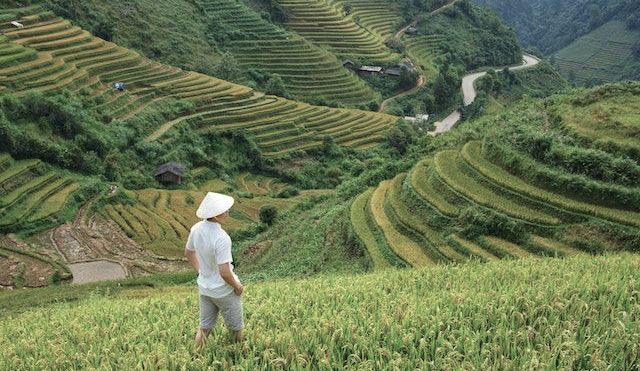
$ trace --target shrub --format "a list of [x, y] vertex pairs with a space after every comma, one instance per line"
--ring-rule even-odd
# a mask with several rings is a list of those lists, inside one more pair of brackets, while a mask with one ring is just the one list
[[300, 192], [298, 188], [290, 186], [287, 186], [282, 189], [276, 194], [276, 197], [281, 198], [288, 198], [293, 197], [299, 195]]
[[262, 206], [259, 212], [259, 217], [261, 222], [267, 225], [272, 225], [277, 217], [278, 212], [276, 207], [273, 205], [268, 204], [263, 206]]

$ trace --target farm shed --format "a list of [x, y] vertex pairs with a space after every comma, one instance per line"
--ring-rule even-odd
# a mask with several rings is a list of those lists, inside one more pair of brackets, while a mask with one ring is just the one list
[[343, 61], [342, 66], [346, 68], [350, 68], [350, 69], [354, 67], [356, 63], [349, 59]]
[[165, 184], [180, 184], [185, 174], [185, 169], [183, 165], [179, 163], [175, 162], [169, 162], [159, 166], [155, 173], [155, 177], [158, 182]]
[[361, 66], [359, 70], [360, 73], [372, 75], [375, 74], [379, 74], [383, 72], [383, 68], [378, 66]]

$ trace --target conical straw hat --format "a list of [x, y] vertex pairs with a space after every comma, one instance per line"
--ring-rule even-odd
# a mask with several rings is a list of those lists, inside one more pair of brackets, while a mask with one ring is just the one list
[[219, 215], [230, 209], [234, 203], [234, 198], [223, 194], [212, 192], [208, 192], [196, 212], [197, 217], [201, 219], [208, 219]]

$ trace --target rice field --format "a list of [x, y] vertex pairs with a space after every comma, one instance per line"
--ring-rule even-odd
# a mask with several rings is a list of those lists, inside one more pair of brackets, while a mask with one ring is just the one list
[[623, 21], [613, 20], [603, 25], [591, 32], [579, 38], [569, 45], [555, 54], [556, 65], [562, 73], [579, 84], [583, 84], [594, 81], [599, 83], [620, 81], [629, 77], [624, 75], [625, 66], [638, 60], [633, 55], [634, 45], [640, 37], [640, 31], [627, 29]]
[[[287, 89], [294, 97], [305, 99], [324, 97], [328, 101], [357, 104], [366, 103], [376, 98], [376, 94], [354, 75], [342, 66], [342, 62], [321, 47], [327, 45], [327, 40], [334, 40], [335, 36], [329, 31], [315, 27], [320, 23], [328, 27], [343, 27], [339, 19], [325, 19], [333, 12], [320, 1], [313, 3], [278, 2], [284, 7], [291, 21], [299, 16], [305, 15], [300, 22], [288, 23], [289, 28], [299, 33], [288, 32], [261, 17], [258, 13], [240, 1], [226, 0], [199, 0], [214, 24], [223, 24], [225, 29], [236, 29], [239, 33], [229, 35], [229, 40], [222, 42], [222, 47], [233, 54], [244, 69], [253, 68], [263, 72], [276, 73], [281, 76]], [[341, 29], [354, 33], [350, 46], [370, 55], [388, 57], [389, 53], [373, 38], [369, 37], [354, 25], [347, 25]]]
[[382, 40], [386, 40], [394, 36], [395, 32], [401, 28], [402, 18], [400, 14], [400, 4], [396, 2], [390, 2], [382, 0], [328, 0], [328, 3], [339, 11], [345, 11], [345, 8], [350, 7], [351, 9], [348, 15], [353, 21], [373, 34], [379, 36]]
[[[132, 51], [95, 37], [67, 21], [37, 7], [0, 10], [0, 14], [20, 21], [26, 26], [18, 30], [6, 22], [0, 24], [0, 86], [19, 95], [34, 90], [48, 92], [64, 88], [75, 91], [82, 89], [94, 99], [100, 112], [114, 119], [128, 119], [153, 104], [160, 104], [167, 98], [187, 99], [196, 105], [195, 112], [185, 112], [155, 128], [147, 136], [147, 140], [163, 140], [164, 135], [178, 125], [189, 123], [201, 131], [224, 130], [239, 130], [255, 136], [258, 144], [267, 156], [277, 157], [291, 152], [320, 146], [324, 135], [330, 135], [341, 145], [359, 149], [366, 149], [380, 142], [388, 130], [398, 119], [392, 116], [350, 109], [338, 109], [314, 106], [260, 93], [247, 87], [151, 61]], [[255, 63], [258, 57], [265, 65], [265, 70], [281, 74], [290, 91], [305, 97], [324, 96], [344, 102], [367, 102], [374, 98], [362, 82], [343, 68], [335, 57], [292, 34], [290, 41], [286, 32], [259, 18], [261, 22], [271, 26], [280, 39], [251, 42], [235, 40], [231, 50], [244, 68], [263, 68]], [[241, 3], [221, 0], [208, 2], [202, 6], [230, 15], [225, 20], [251, 23], [253, 18], [243, 20], [231, 15], [254, 14]], [[110, 84], [117, 81], [127, 83], [126, 91], [118, 92], [111, 88]], [[295, 58], [310, 58], [307, 64]], [[322, 69], [316, 73], [305, 68]], [[286, 53], [297, 53], [300, 57], [293, 57]], [[269, 54], [281, 60], [269, 60]], [[265, 31], [263, 35], [273, 34]]]
[[209, 191], [231, 193], [239, 191], [229, 218], [224, 221], [223, 226], [230, 234], [240, 232], [256, 226], [260, 223], [259, 213], [262, 206], [267, 204], [274, 205], [281, 214], [310, 197], [326, 194], [323, 190], [302, 191], [299, 195], [289, 198], [275, 198], [277, 192], [286, 186], [273, 178], [244, 173], [237, 176], [229, 183], [218, 179], [205, 182], [197, 191], [178, 190], [146, 189], [132, 192], [137, 202], [133, 205], [117, 204], [108, 204], [101, 213], [107, 218], [112, 220], [130, 237], [141, 246], [160, 256], [182, 256], [184, 248], [191, 226], [198, 222], [195, 211], [205, 195]]
[[38, 160], [15, 160], [4, 153], [0, 159], [1, 166], [0, 175], [0, 230], [4, 233], [15, 233], [41, 225], [50, 225], [59, 223], [61, 211], [72, 203], [71, 197], [79, 188], [79, 183], [72, 177], [50, 169]]
[[160, 289], [144, 288], [125, 290], [113, 297], [102, 297], [98, 294], [72, 302], [53, 304], [23, 313], [4, 315], [0, 330], [0, 369], [31, 369], [45, 367], [56, 369], [104, 368], [131, 369], [293, 369], [308, 370], [397, 368], [402, 369], [633, 369], [637, 366], [640, 340], [640, 307], [637, 290], [640, 262], [637, 255], [622, 254], [596, 257], [585, 256], [562, 259], [524, 259], [410, 270], [389, 270], [357, 276], [339, 276], [297, 280], [283, 280], [246, 285], [244, 300], [246, 326], [244, 343], [231, 345], [225, 328], [218, 323], [204, 349], [195, 352], [192, 343], [197, 321], [198, 300], [195, 286]]
[[375, 61], [383, 63], [391, 61], [399, 56], [393, 54], [384, 44], [384, 39], [377, 34], [368, 30], [357, 23], [353, 17], [345, 17], [344, 10], [326, 0], [303, 1], [299, 0], [277, 0], [289, 15], [287, 26], [308, 40], [332, 50], [336, 55], [354, 57], [370, 61]]
[[[637, 110], [636, 85], [630, 83], [619, 86], [607, 86], [559, 100], [552, 108], [531, 107], [526, 109], [516, 108], [518, 117], [505, 115], [496, 120], [510, 118], [513, 122], [493, 122], [499, 128], [479, 140], [472, 140], [459, 148], [440, 151], [420, 161], [407, 173], [397, 175], [394, 179], [381, 182], [375, 190], [368, 190], [357, 197], [351, 207], [351, 224], [362, 244], [366, 246], [374, 266], [385, 267], [395, 258], [401, 258], [408, 266], [418, 267], [426, 265], [424, 257], [432, 264], [463, 263], [472, 260], [518, 259], [534, 257], [562, 257], [585, 254], [589, 252], [626, 249], [636, 251], [632, 243], [617, 243], [616, 238], [632, 240], [640, 225], [640, 211], [633, 205], [586, 197], [579, 190], [568, 192], [555, 184], [551, 174], [558, 179], [585, 179], [585, 175], [571, 174], [565, 169], [525, 153], [511, 158], [509, 154], [518, 152], [525, 135], [535, 135], [541, 131], [558, 130], [558, 135], [572, 151], [595, 147], [608, 153], [613, 165], [622, 160], [627, 166], [616, 171], [633, 173], [637, 162], [637, 126], [634, 114]], [[536, 131], [516, 130], [503, 135], [500, 130], [539, 124], [546, 125], [544, 108], [560, 114], [554, 128], [545, 126]], [[535, 170], [532, 165], [548, 169], [543, 181], [526, 177]], [[382, 244], [378, 235], [390, 247], [395, 257], [384, 256], [384, 261], [378, 252]], [[617, 187], [630, 195], [637, 191], [637, 182], [631, 181]], [[581, 231], [579, 237], [569, 237], [567, 231]], [[527, 167], [515, 171], [527, 157]], [[586, 163], [578, 169], [588, 169], [596, 164]], [[494, 146], [508, 147], [510, 152], [502, 152]], [[613, 184], [602, 179], [592, 184]], [[585, 161], [598, 154], [590, 154]], [[583, 192], [592, 192], [589, 187]]]

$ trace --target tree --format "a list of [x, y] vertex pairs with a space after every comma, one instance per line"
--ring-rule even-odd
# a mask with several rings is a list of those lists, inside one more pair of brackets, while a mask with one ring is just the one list
[[405, 121], [400, 121], [396, 126], [391, 129], [387, 137], [387, 140], [390, 146], [396, 149], [401, 154], [405, 153], [409, 145], [413, 143], [413, 136], [414, 134], [411, 126]]
[[269, 79], [265, 85], [265, 91], [269, 94], [275, 95], [283, 97], [287, 97], [286, 87], [280, 75], [274, 73]]
[[446, 64], [441, 72], [436, 79], [434, 88], [435, 102], [438, 108], [447, 107], [451, 102], [451, 100], [455, 95], [458, 89], [459, 83], [459, 78], [456, 72], [452, 69], [450, 65]]
[[417, 75], [416, 73], [406, 68], [401, 68], [401, 70], [399, 78], [399, 86], [404, 90], [414, 87], [416, 83]]
[[263, 206], [262, 206], [259, 212], [259, 217], [261, 222], [267, 225], [272, 225], [275, 220], [277, 217], [277, 208], [273, 205], [268, 204]]
[[225, 52], [220, 60], [216, 65], [214, 69], [214, 72], [217, 77], [224, 80], [233, 81], [238, 81], [241, 74], [239, 65], [237, 61], [229, 52]]

